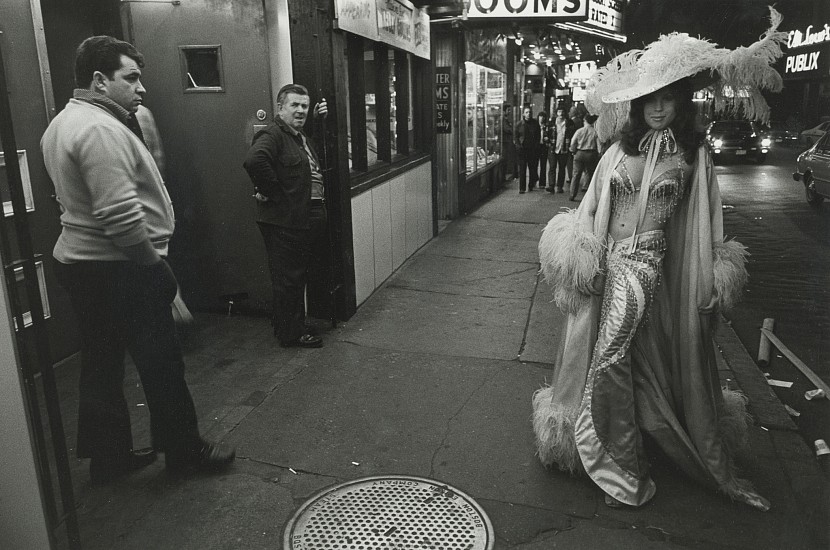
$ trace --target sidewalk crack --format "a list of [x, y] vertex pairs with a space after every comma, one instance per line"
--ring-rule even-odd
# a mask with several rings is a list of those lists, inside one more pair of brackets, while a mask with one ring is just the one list
[[435, 478], [435, 463], [439, 453], [445, 446], [450, 433], [452, 424], [454, 421], [466, 407], [474, 395], [483, 388], [483, 387], [488, 381], [487, 377], [481, 381], [481, 383], [469, 393], [467, 397], [457, 410], [447, 419], [445, 431], [441, 441], [434, 451], [431, 458], [429, 477], [431, 478]]
[[516, 358], [520, 359], [526, 346], [531, 319], [531, 317], [535, 303], [536, 296], [538, 292], [540, 276], [538, 272], [534, 284], [533, 292], [530, 299], [530, 306], [528, 309], [525, 326], [519, 351]]

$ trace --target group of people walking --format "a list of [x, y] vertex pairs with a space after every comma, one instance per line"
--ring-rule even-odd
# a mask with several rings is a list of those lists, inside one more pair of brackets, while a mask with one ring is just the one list
[[522, 118], [513, 133], [518, 160], [519, 192], [533, 191], [537, 187], [552, 193], [563, 193], [568, 183], [569, 199], [575, 202], [580, 191], [585, 192], [596, 167], [601, 149], [594, 125], [597, 119], [596, 115], [588, 114], [575, 119], [569, 118], [563, 106], [558, 107], [554, 118], [549, 120], [548, 114], [544, 111], [539, 112], [534, 119], [531, 107], [527, 106], [522, 109]]

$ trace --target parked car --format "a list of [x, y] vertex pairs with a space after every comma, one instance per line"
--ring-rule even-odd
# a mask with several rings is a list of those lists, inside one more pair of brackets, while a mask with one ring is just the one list
[[744, 158], [749, 157], [759, 163], [763, 163], [771, 146], [771, 139], [761, 132], [754, 122], [742, 120], [726, 120], [712, 122], [708, 127], [706, 133], [706, 140], [715, 161], [719, 160], [724, 157]]
[[796, 170], [793, 174], [794, 180], [804, 182], [807, 202], [813, 205], [820, 205], [825, 198], [830, 198], [830, 132], [823, 135], [820, 139], [807, 150], [799, 155], [796, 162]]
[[770, 139], [772, 146], [793, 146], [798, 145], [799, 140], [799, 136], [797, 132], [789, 129], [785, 122], [777, 121], [771, 121], [769, 126], [763, 129], [763, 133]]
[[804, 130], [800, 134], [800, 142], [804, 145], [813, 145], [826, 131], [830, 130], [830, 121], [825, 121], [812, 128]]

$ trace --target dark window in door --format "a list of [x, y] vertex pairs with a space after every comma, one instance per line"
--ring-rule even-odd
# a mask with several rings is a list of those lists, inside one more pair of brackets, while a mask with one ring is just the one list
[[224, 78], [222, 66], [221, 45], [207, 45], [205, 46], [180, 46], [180, 54], [183, 88], [186, 93], [211, 92], [224, 92]]

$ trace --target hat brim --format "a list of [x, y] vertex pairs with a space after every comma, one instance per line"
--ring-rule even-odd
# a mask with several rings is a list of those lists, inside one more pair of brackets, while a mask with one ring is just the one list
[[685, 78], [689, 78], [692, 90], [697, 91], [707, 87], [715, 83], [719, 78], [715, 71], [701, 71], [699, 72], [677, 77], [673, 79], [660, 81], [647, 84], [638, 82], [632, 86], [615, 91], [602, 97], [601, 100], [604, 103], [617, 103], [625, 101], [630, 101], [648, 95]]

